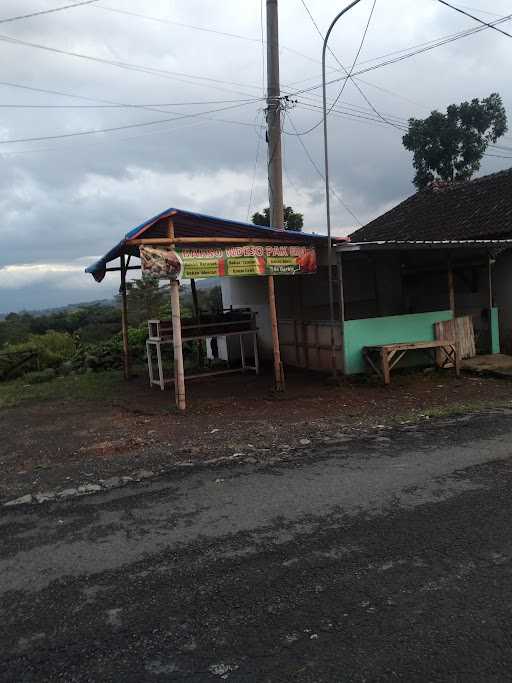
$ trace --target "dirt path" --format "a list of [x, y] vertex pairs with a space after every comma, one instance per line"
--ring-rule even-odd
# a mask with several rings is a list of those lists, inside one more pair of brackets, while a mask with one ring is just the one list
[[149, 391], [144, 377], [125, 383], [120, 381], [113, 396], [86, 401], [73, 399], [32, 402], [0, 411], [0, 464], [2, 468], [0, 499], [5, 500], [20, 495], [92, 482], [115, 476], [125, 476], [139, 470], [158, 472], [181, 462], [199, 463], [221, 457], [253, 461], [270, 460], [299, 451], [310, 441], [327, 442], [341, 432], [359, 431], [436, 414], [491, 405], [506, 405], [512, 402], [512, 382], [466, 376], [458, 379], [445, 372], [397, 376], [390, 387], [368, 382], [345, 382], [339, 387], [327, 387], [322, 376], [289, 373], [286, 395], [278, 396], [269, 393], [270, 377], [237, 376], [189, 384], [189, 410], [181, 415], [173, 409], [171, 392]]

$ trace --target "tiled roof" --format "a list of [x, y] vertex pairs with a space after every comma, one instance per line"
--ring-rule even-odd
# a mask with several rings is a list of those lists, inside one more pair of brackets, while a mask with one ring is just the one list
[[425, 240], [468, 239], [512, 236], [512, 168], [507, 170], [464, 182], [448, 183], [437, 183], [426, 189], [418, 192], [352, 234], [349, 238], [355, 242], [382, 240]]

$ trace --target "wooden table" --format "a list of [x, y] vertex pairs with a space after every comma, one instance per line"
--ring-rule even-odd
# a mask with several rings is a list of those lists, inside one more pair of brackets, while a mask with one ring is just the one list
[[363, 347], [363, 354], [366, 361], [369, 365], [383, 380], [386, 385], [390, 383], [390, 372], [409, 351], [423, 351], [442, 368], [451, 363], [455, 366], [456, 374], [460, 375], [460, 359], [456, 341], [443, 339], [444, 340], [425, 341], [421, 341], [406, 343], [398, 343]]

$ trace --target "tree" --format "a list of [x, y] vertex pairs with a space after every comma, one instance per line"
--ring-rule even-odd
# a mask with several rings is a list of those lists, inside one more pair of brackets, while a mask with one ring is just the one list
[[413, 163], [416, 173], [413, 181], [418, 189], [422, 189], [436, 179], [446, 181], [469, 180], [475, 172], [479, 170], [482, 157], [490, 142], [495, 143], [507, 130], [507, 117], [500, 95], [494, 93], [480, 101], [476, 98], [458, 105], [453, 104], [448, 107], [445, 114], [435, 110], [425, 119], [409, 119], [408, 130], [402, 139], [404, 147], [413, 153]]
[[[290, 206], [284, 206], [284, 226], [286, 230], [301, 231], [303, 226], [303, 214], [294, 212], [293, 208]], [[269, 206], [262, 211], [254, 213], [252, 217], [252, 222], [257, 225], [270, 227], [270, 213]]]
[[[130, 324], [139, 324], [149, 319], [159, 319], [163, 308], [170, 297], [168, 285], [163, 287], [160, 286], [160, 281], [154, 276], [143, 274], [141, 278], [127, 282], [127, 302]], [[120, 297], [118, 297], [118, 304], [120, 301]]]

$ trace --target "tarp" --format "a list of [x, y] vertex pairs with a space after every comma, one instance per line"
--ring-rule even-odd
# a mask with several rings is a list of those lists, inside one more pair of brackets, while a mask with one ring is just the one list
[[186, 211], [174, 208], [169, 208], [128, 231], [120, 242], [111, 249], [101, 258], [86, 268], [85, 272], [92, 274], [96, 281], [100, 282], [104, 277], [108, 263], [118, 258], [123, 254], [139, 257], [139, 251], [138, 247], [126, 244], [127, 240], [139, 238], [154, 238], [167, 236], [167, 219], [172, 216], [176, 237], [237, 237], [279, 240], [301, 244], [326, 242], [327, 236], [314, 233], [306, 233], [295, 231], [285, 231], [273, 228], [255, 225], [251, 223], [238, 222], [204, 214]]

